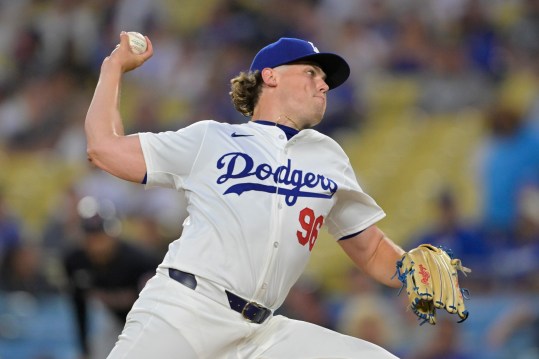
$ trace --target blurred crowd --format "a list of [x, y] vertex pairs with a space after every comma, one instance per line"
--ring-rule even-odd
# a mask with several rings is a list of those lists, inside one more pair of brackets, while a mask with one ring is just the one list
[[[406, 238], [395, 239], [406, 248], [427, 242], [448, 248], [474, 271], [462, 283], [472, 291], [471, 307], [483, 314], [483, 320], [456, 325], [442, 316], [435, 328], [420, 328], [405, 309], [405, 299], [371, 282], [352, 268], [342, 279], [347, 290], [338, 293], [325, 291], [323, 278], [303, 278], [292, 291], [281, 312], [378, 343], [404, 358], [501, 358], [539, 358], [539, 312], [536, 305], [539, 292], [539, 50], [539, 0], [197, 0], [0, 0], [0, 292], [0, 358], [74, 358], [90, 345], [83, 339], [73, 352], [35, 355], [2, 353], [3, 348], [14, 348], [24, 333], [13, 329], [13, 315], [7, 299], [10, 293], [26, 293], [35, 298], [45, 295], [65, 296], [74, 302], [73, 326], [84, 327], [90, 320], [81, 316], [81, 297], [102, 304], [107, 311], [123, 313], [117, 306], [132, 299], [124, 289], [136, 290], [147, 273], [139, 267], [139, 276], [111, 282], [99, 281], [109, 273], [119, 273], [110, 263], [119, 263], [110, 243], [125, 243], [146, 254], [138, 262], [158, 263], [170, 242], [179, 236], [186, 213], [182, 199], [169, 191], [143, 191], [141, 185], [123, 183], [87, 165], [83, 121], [94, 89], [102, 60], [115, 48], [121, 30], [142, 32], [152, 40], [155, 54], [143, 67], [127, 75], [122, 89], [121, 109], [125, 119], [126, 133], [175, 130], [196, 121], [208, 119], [239, 123], [247, 120], [234, 110], [228, 95], [231, 77], [247, 69], [258, 48], [283, 36], [306, 38], [322, 49], [341, 54], [353, 69], [349, 82], [328, 94], [328, 113], [317, 129], [339, 140], [346, 135], [359, 136], [376, 111], [370, 99], [373, 85], [398, 76], [413, 80], [418, 91], [411, 110], [423, 119], [442, 114], [449, 118], [469, 109], [479, 112], [484, 131], [475, 153], [470, 153], [477, 182], [479, 214], [471, 219], [461, 213], [461, 199], [452, 187], [442, 188], [432, 204], [435, 219]], [[75, 170], [72, 178], [53, 177], [55, 194], [37, 224], [29, 223], [23, 208], [38, 206], [39, 198], [25, 199], [25, 207], [8, 184], [21, 181], [20, 168], [25, 166], [26, 181], [39, 186], [45, 174], [26, 169], [27, 157], [38, 159], [36, 169], [45, 172], [59, 164]], [[502, 96], [503, 86], [523, 75], [532, 91]], [[93, 201], [100, 221], [97, 229], [83, 226], [87, 207]], [[73, 252], [86, 258], [73, 264]], [[96, 230], [103, 236], [95, 240]]]

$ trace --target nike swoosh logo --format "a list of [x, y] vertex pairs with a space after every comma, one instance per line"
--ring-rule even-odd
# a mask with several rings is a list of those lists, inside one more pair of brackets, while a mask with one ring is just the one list
[[235, 132], [231, 134], [231, 137], [247, 137], [252, 136], [254, 135], [246, 134], [239, 134]]

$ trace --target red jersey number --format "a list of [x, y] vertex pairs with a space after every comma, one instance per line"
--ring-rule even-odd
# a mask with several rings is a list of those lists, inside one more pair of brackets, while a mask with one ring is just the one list
[[300, 211], [299, 216], [299, 222], [303, 230], [297, 230], [297, 237], [300, 244], [304, 246], [308, 243], [309, 245], [309, 251], [312, 251], [318, 235], [320, 229], [322, 225], [324, 220], [324, 216], [316, 216], [313, 210], [307, 207]]

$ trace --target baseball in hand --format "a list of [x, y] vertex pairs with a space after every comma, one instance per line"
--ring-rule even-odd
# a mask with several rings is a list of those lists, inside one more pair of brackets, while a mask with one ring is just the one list
[[131, 51], [136, 54], [140, 54], [144, 53], [147, 49], [147, 43], [145, 37], [141, 34], [137, 32], [128, 32], [129, 43]]

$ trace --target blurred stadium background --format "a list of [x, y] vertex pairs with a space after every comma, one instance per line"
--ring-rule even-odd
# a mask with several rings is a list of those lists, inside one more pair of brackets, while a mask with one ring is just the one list
[[[123, 183], [91, 167], [86, 160], [83, 123], [102, 61], [116, 45], [120, 30], [138, 31], [151, 37], [156, 55], [140, 69], [125, 76], [121, 104], [127, 132], [174, 130], [202, 119], [241, 123], [246, 119], [234, 111], [228, 96], [230, 78], [249, 67], [253, 55], [261, 46], [282, 36], [302, 37], [314, 42], [320, 49], [341, 54], [349, 61], [353, 73], [346, 85], [330, 93], [327, 117], [318, 129], [336, 139], [345, 148], [366, 192], [372, 195], [388, 214], [379, 226], [404, 249], [426, 240], [448, 246], [475, 271], [461, 283], [471, 291], [470, 320], [458, 325], [444, 319], [435, 327], [418, 326], [395, 292], [379, 287], [355, 271], [326, 232], [318, 239], [311, 264], [281, 310], [288, 315], [334, 328], [382, 345], [403, 358], [539, 358], [539, 81], [539, 0], [197, 0], [0, 0], [0, 359], [79, 358], [74, 323], [66, 295], [61, 259], [65, 250], [81, 241], [77, 226], [76, 205], [85, 195], [112, 202], [122, 223], [122, 236], [159, 254], [181, 233], [181, 218], [186, 217], [183, 203], [171, 191], [143, 190], [141, 185]], [[98, 347], [110, 318], [98, 301], [92, 308], [91, 334]]]

